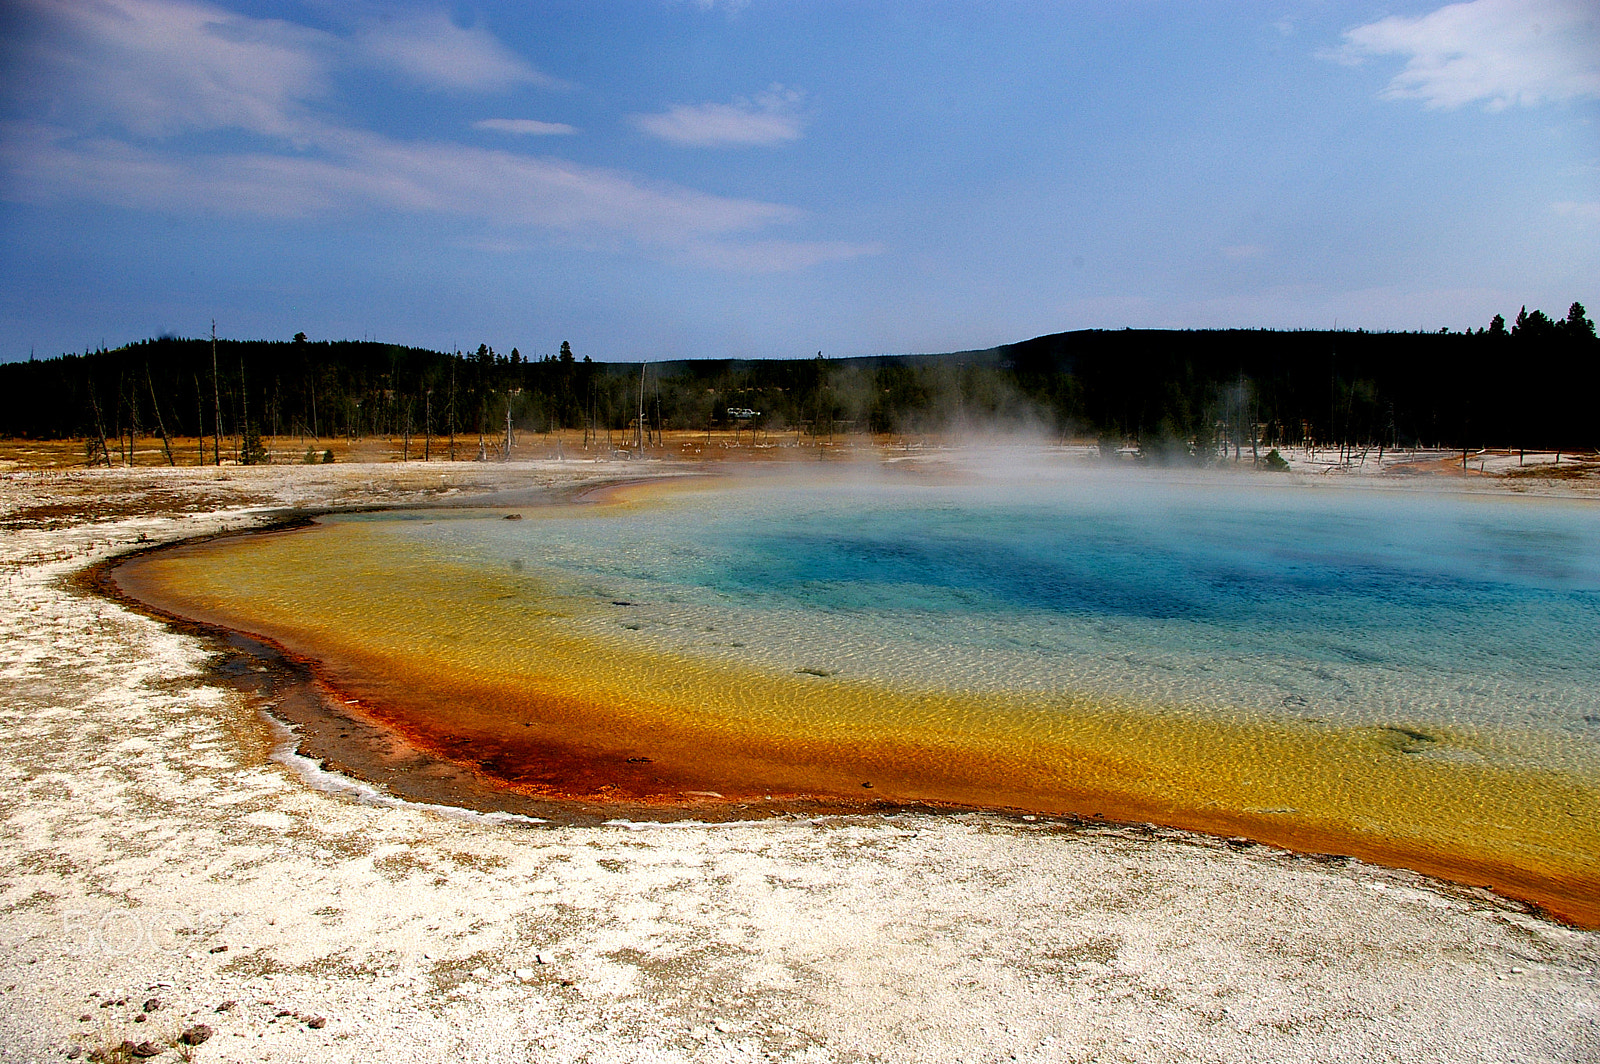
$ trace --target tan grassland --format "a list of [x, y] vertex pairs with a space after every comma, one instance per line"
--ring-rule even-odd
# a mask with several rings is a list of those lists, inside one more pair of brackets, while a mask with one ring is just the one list
[[[81, 444], [0, 443], [0, 1060], [63, 1060], [134, 1042], [169, 1060], [267, 1061], [470, 1060], [501, 1061], [1600, 1061], [1600, 936], [1558, 924], [1485, 892], [1394, 870], [1139, 825], [1082, 826], [989, 814], [787, 817], [723, 824], [550, 826], [399, 803], [297, 760], [255, 699], [211, 670], [222, 648], [93, 595], [73, 581], [86, 567], [141, 545], [263, 524], [291, 508], [393, 504], [679, 471], [675, 461], [579, 461], [569, 433], [560, 462], [515, 452], [512, 463], [398, 463], [380, 440], [337, 451], [334, 465], [166, 469], [159, 442], [131, 468], [83, 469]], [[1537, 477], [1514, 451], [1457, 476], [1475, 490], [1595, 494], [1592, 463], [1564, 461]], [[1291, 454], [1298, 476], [1381, 476], [1402, 483], [1453, 467], [1443, 453], [1359, 466]], [[937, 451], [930, 441], [839, 442], [859, 454], [898, 458]], [[752, 458], [773, 456], [748, 436], [702, 445]], [[175, 1043], [196, 1023], [215, 1032], [196, 1048]], [[797, 441], [766, 440], [771, 452], [816, 456]]]

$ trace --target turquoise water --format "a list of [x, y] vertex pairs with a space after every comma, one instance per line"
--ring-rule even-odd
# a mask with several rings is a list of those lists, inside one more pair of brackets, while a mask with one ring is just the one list
[[898, 687], [956, 692], [1098, 693], [1211, 713], [1399, 726], [1513, 729], [1531, 735], [1514, 757], [1539, 761], [1538, 733], [1565, 738], [1558, 748], [1600, 750], [1600, 508], [1589, 503], [1277, 483], [1258, 477], [1180, 478], [1016, 469], [926, 480], [888, 475], [755, 477], [711, 490], [659, 491], [636, 505], [528, 511], [525, 521], [418, 519], [401, 532], [422, 555], [511, 571], [573, 600], [604, 607], [575, 612], [574, 624], [622, 645], [773, 670], [889, 682]]

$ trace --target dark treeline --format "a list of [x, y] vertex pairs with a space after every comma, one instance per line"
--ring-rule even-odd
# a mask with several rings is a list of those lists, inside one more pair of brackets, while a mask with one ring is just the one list
[[984, 351], [839, 359], [691, 360], [651, 364], [641, 375], [640, 363], [600, 363], [570, 352], [530, 361], [486, 346], [465, 355], [367, 342], [245, 341], [161, 338], [82, 355], [0, 365], [0, 434], [25, 437], [115, 441], [126, 435], [212, 437], [212, 457], [262, 458], [261, 436], [457, 438], [460, 457], [484, 454], [508, 433], [580, 428], [622, 444], [666, 430], [754, 427], [817, 434], [1022, 430], [1135, 442], [1144, 450], [1176, 452], [1280, 443], [1489, 446], [1584, 450], [1599, 447], [1600, 344], [1581, 304], [1560, 319], [1524, 310], [1510, 328], [1499, 318], [1475, 331], [1427, 333], [1124, 330], [1060, 333]]

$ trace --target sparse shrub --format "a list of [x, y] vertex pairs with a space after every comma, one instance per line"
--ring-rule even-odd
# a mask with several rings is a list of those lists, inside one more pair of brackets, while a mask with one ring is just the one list
[[335, 460], [331, 448], [325, 450], [322, 455], [322, 464], [333, 464]]
[[93, 1064], [131, 1064], [135, 1057], [136, 1044], [129, 1040], [124, 1040], [120, 1044], [97, 1047], [89, 1051], [86, 1058]]
[[1273, 448], [1269, 452], [1263, 461], [1263, 465], [1268, 469], [1274, 471], [1287, 471], [1290, 467], [1288, 461], [1284, 459], [1277, 449]]
[[244, 435], [243, 444], [242, 462], [247, 465], [268, 464], [270, 456], [268, 451], [259, 432], [252, 427], [247, 427]]

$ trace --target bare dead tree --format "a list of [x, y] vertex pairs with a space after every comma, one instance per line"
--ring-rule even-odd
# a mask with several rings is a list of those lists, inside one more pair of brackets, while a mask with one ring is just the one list
[[248, 400], [243, 349], [240, 348], [240, 391], [241, 413], [239, 429], [239, 446], [238, 457], [241, 464], [252, 464], [254, 459], [250, 437], [251, 432], [248, 414]]
[[170, 439], [164, 425], [164, 421], [160, 413], [158, 400], [153, 384], [148, 362], [146, 362], [146, 375], [152, 402], [152, 407], [162, 439], [164, 451], [169, 466], [175, 466], [175, 460], [172, 451]]
[[197, 407], [197, 424], [198, 464], [203, 466], [205, 462], [205, 452], [204, 441], [205, 437], [203, 417], [203, 396], [197, 372], [193, 376], [194, 381]]
[[95, 420], [99, 448], [98, 455], [90, 458], [87, 464], [93, 465], [102, 460], [109, 469], [112, 465], [109, 455], [103, 418], [98, 403], [92, 381], [90, 381], [88, 389]]
[[397, 400], [399, 407], [398, 413], [402, 437], [402, 462], [409, 462], [409, 442], [411, 431], [411, 405], [409, 400], [403, 397]]
[[213, 451], [215, 464], [220, 466], [220, 438], [222, 427], [219, 374], [217, 355], [216, 324], [213, 318], [212, 325], [212, 337], [213, 375], [215, 415], [214, 430], [214, 446]]

